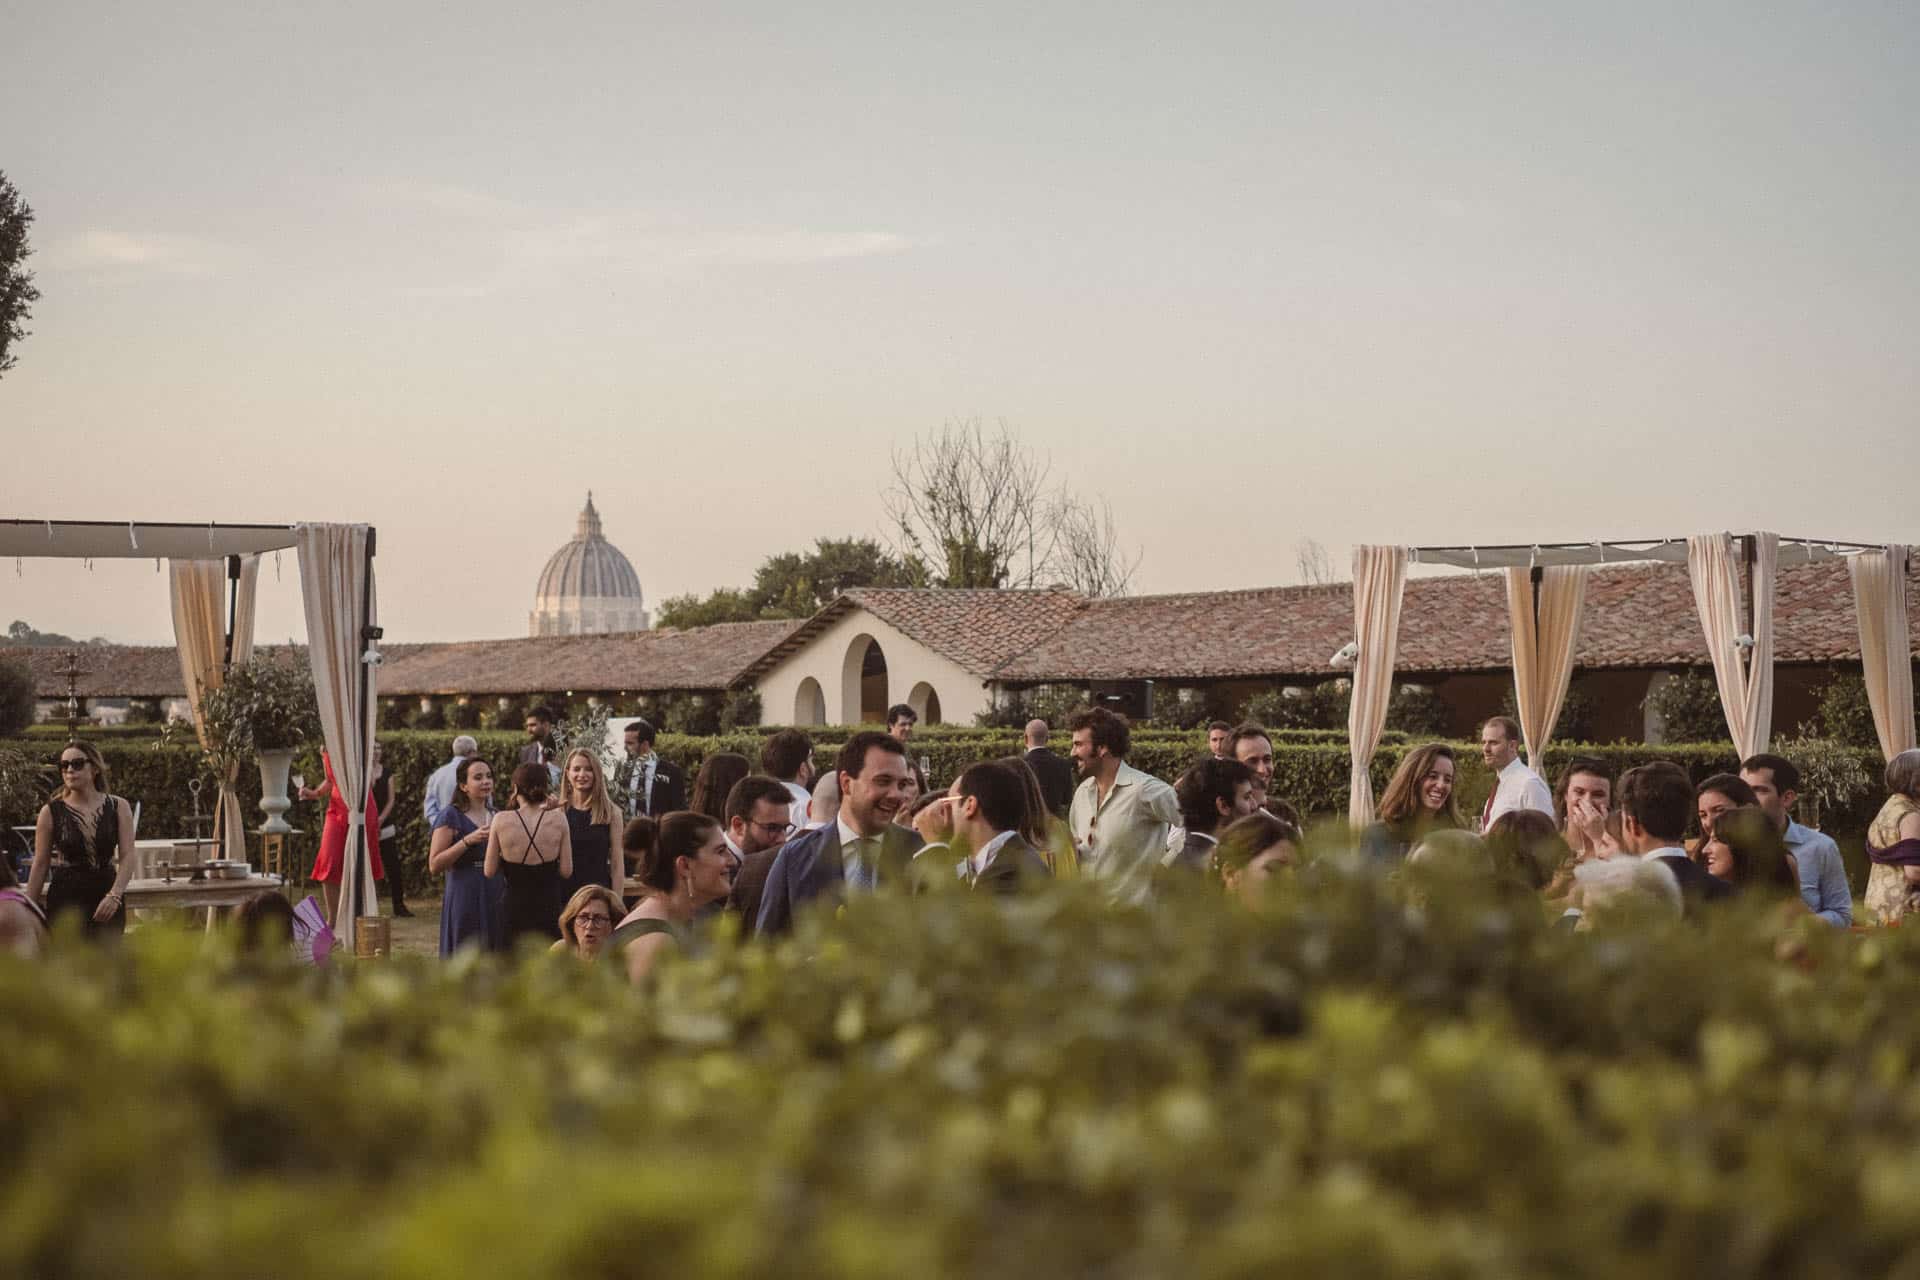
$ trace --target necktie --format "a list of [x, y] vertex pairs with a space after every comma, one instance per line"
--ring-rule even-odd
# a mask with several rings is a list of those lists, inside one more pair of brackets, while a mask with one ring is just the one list
[[854, 887], [864, 891], [873, 890], [877, 884], [877, 873], [878, 839], [871, 837], [862, 837], [856, 840], [853, 851], [856, 862], [848, 882]]
[[1496, 778], [1495, 788], [1489, 795], [1485, 804], [1481, 818], [1480, 826], [1483, 833], [1490, 825], [1492, 812], [1498, 792], [1498, 782]]

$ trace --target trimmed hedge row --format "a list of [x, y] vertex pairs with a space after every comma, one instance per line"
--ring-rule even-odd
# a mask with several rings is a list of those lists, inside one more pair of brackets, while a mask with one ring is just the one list
[[[195, 745], [108, 739], [98, 741], [118, 792], [143, 803], [142, 831], [152, 834], [188, 833], [191, 799], [185, 782], [196, 775], [207, 781], [202, 810], [212, 813], [211, 779]], [[397, 864], [411, 892], [428, 884], [425, 861], [430, 834], [420, 811], [425, 779], [448, 759], [450, 733], [398, 730], [379, 735], [395, 783], [398, 836], [382, 853], [390, 869]], [[1300, 745], [1282, 740], [1275, 743], [1275, 794], [1294, 803], [1304, 814], [1326, 816], [1346, 813], [1350, 758], [1344, 741]], [[1546, 753], [1546, 775], [1555, 778], [1573, 755], [1599, 756], [1620, 771], [1659, 758], [1680, 764], [1695, 781], [1738, 766], [1730, 743], [1652, 746], [1647, 744], [1553, 745]], [[934, 784], [942, 786], [970, 764], [1023, 751], [1019, 734], [977, 731], [914, 737], [913, 755], [926, 757]], [[1207, 751], [1204, 732], [1135, 734], [1130, 763], [1170, 781]], [[765, 735], [755, 730], [708, 737], [661, 735], [658, 745], [662, 755], [694, 774], [707, 755], [726, 750], [744, 754], [757, 765]], [[1493, 783], [1474, 744], [1459, 743], [1457, 785], [1462, 813], [1478, 814]], [[1851, 835], [1862, 833], [1882, 798], [1876, 788], [1847, 810], [1825, 816], [1826, 830]], [[524, 733], [476, 731], [482, 756], [501, 766], [512, 760], [525, 742]], [[323, 817], [321, 805], [296, 803], [288, 820], [308, 834], [303, 850], [310, 859]], [[1376, 792], [1384, 787], [1409, 743], [1383, 744], [1370, 765]], [[852, 731], [839, 727], [813, 731], [817, 764], [826, 768]], [[238, 784], [250, 826], [260, 820], [258, 769], [248, 763]], [[316, 782], [321, 776], [317, 748], [308, 748], [296, 761], [295, 770]], [[60, 753], [57, 742], [21, 740], [50, 766]], [[1872, 775], [1881, 771], [1877, 752], [1860, 752]], [[0, 815], [9, 823], [29, 823], [34, 815]]]
[[964, 892], [860, 899], [774, 948], [716, 938], [635, 992], [613, 970], [556, 957], [403, 959], [315, 971], [236, 959], [171, 929], [142, 927], [120, 948], [67, 947], [43, 965], [0, 955], [0, 1225], [10, 1273], [46, 1277], [342, 1276], [839, 1276], [1192, 1276], [1516, 1277], [1899, 1276], [1920, 1261], [1920, 1107], [1907, 1066], [1920, 1058], [1920, 929], [1849, 934], [1801, 925], [1797, 965], [1774, 960], [1782, 926], [1761, 912], [1643, 933], [1559, 934], [1532, 907], [1434, 897], [1414, 910], [1380, 879], [1328, 869], [1261, 914], [1177, 896], [1148, 911], [1106, 909], [1081, 885], [1004, 906]]

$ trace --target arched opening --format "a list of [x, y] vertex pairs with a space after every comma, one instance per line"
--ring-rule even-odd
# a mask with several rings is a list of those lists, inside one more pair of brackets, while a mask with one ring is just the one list
[[814, 677], [808, 676], [802, 680], [796, 693], [792, 724], [803, 726], [814, 726], [826, 724], [826, 705], [822, 687]]
[[888, 704], [888, 675], [886, 659], [877, 641], [870, 635], [862, 633], [851, 640], [843, 661], [841, 707], [841, 724], [883, 723]]
[[940, 702], [937, 692], [925, 681], [916, 684], [909, 695], [907, 701], [913, 708], [921, 725], [936, 725], [942, 722]]

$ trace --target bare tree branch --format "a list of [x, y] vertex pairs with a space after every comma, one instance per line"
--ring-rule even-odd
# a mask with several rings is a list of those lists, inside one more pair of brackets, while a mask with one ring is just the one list
[[1317, 540], [1309, 537], [1298, 540], [1295, 544], [1296, 563], [1302, 584], [1314, 586], [1328, 585], [1334, 581], [1332, 560], [1325, 547]]

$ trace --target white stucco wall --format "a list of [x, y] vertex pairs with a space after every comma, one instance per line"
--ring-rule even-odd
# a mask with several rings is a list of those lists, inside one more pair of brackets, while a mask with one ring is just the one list
[[[811, 677], [818, 682], [826, 708], [826, 724], [846, 723], [842, 713], [850, 694], [844, 675], [851, 645], [859, 636], [870, 636], [878, 643], [887, 662], [887, 705], [909, 701], [909, 692], [924, 681], [938, 696], [943, 722], [971, 725], [975, 715], [989, 707], [990, 693], [983, 681], [865, 610], [856, 608], [757, 680], [763, 724], [794, 724], [796, 696], [804, 679]], [[856, 662], [851, 700], [858, 702], [858, 667]]]

